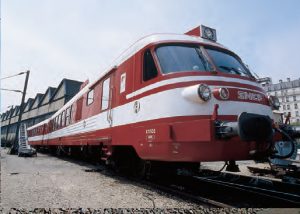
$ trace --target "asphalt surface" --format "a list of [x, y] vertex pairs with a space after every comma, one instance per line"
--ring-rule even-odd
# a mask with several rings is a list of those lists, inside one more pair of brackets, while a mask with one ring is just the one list
[[45, 154], [38, 153], [37, 157], [27, 158], [7, 154], [7, 150], [1, 149], [1, 206], [4, 212], [13, 207], [29, 209], [38, 208], [54, 208], [63, 207], [74, 208], [79, 207], [106, 208], [172, 208], [201, 209], [201, 206], [167, 194], [130, 180], [113, 174], [103, 167], [68, 159], [62, 159]]

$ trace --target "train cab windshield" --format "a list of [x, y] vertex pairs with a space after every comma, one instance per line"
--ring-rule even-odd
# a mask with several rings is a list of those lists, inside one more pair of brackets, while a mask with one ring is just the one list
[[173, 72], [192, 71], [208, 71], [212, 70], [212, 67], [204, 56], [199, 46], [189, 46], [173, 45], [170, 45], [166, 46], [162, 46], [157, 48], [156, 50], [156, 54], [158, 58], [161, 68], [162, 72], [165, 74]]
[[219, 71], [226, 73], [235, 74], [243, 76], [253, 77], [252, 76], [250, 72], [237, 57], [229, 53], [225, 52], [219, 50], [206, 48], [206, 50], [216, 66], [217, 66]]
[[[167, 45], [158, 47], [155, 51], [161, 68], [162, 73], [166, 74], [174, 72], [197, 71], [213, 71], [214, 69], [210, 61], [215, 64], [215, 67], [218, 68], [218, 71], [231, 74], [236, 74], [242, 76], [252, 77], [251, 73], [241, 61], [238, 57], [228, 52], [210, 48], [201, 48], [200, 46], [190, 45], [191, 46], [183, 45]], [[211, 59], [212, 60], [208, 60], [205, 53], [205, 50]]]

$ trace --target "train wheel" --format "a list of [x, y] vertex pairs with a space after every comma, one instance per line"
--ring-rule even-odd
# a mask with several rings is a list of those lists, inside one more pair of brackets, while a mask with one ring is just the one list
[[138, 179], [142, 179], [146, 178], [146, 177], [150, 171], [151, 163], [141, 159], [140, 158], [136, 156], [134, 161], [133, 162], [133, 166], [132, 173], [134, 177]]
[[147, 171], [146, 162], [138, 157], [135, 151], [132, 147], [118, 147], [114, 149], [113, 154], [111, 158], [111, 165], [116, 172], [124, 175], [127, 176], [139, 178], [144, 178], [146, 174]]

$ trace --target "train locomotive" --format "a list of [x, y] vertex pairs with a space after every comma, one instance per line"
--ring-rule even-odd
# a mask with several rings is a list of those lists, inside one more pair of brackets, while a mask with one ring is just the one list
[[[96, 81], [90, 82], [86, 81], [76, 95], [50, 118], [27, 129], [29, 144], [38, 148], [44, 148], [74, 154], [84, 153], [88, 155], [95, 155], [108, 163], [134, 165], [136, 159], [143, 163], [160, 162], [178, 164], [182, 163], [191, 164], [207, 161], [229, 161], [254, 159], [271, 156], [274, 152], [274, 142], [286, 138], [290, 139], [287, 133], [274, 124], [272, 110], [278, 109], [280, 104], [278, 98], [267, 95], [248, 68], [236, 54], [216, 41], [216, 30], [202, 25], [184, 34], [155, 34], [142, 38], [126, 50]], [[292, 130], [293, 133], [298, 133], [297, 130]]]

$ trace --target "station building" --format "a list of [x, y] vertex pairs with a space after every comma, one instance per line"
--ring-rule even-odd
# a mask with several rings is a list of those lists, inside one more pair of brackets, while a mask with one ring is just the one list
[[[25, 123], [28, 127], [38, 123], [50, 117], [65, 104], [76, 94], [79, 92], [82, 82], [77, 81], [68, 79], [63, 79], [60, 83], [57, 88], [49, 87], [44, 94], [39, 93], [33, 98], [29, 98], [24, 104], [23, 112], [21, 120], [21, 123]], [[1, 114], [1, 145], [10, 145], [15, 140], [16, 134], [17, 124], [20, 113], [20, 106], [16, 106], [11, 108], [5, 112]]]
[[272, 82], [271, 78], [267, 77], [266, 78], [262, 78], [258, 80], [262, 85], [269, 96], [270, 95], [276, 96], [278, 97], [281, 104], [279, 111], [283, 113], [285, 119], [289, 112], [291, 116], [290, 121], [291, 124], [300, 124], [300, 79], [291, 80], [289, 77], [286, 81], [279, 80], [279, 82], [277, 83], [272, 83]]

